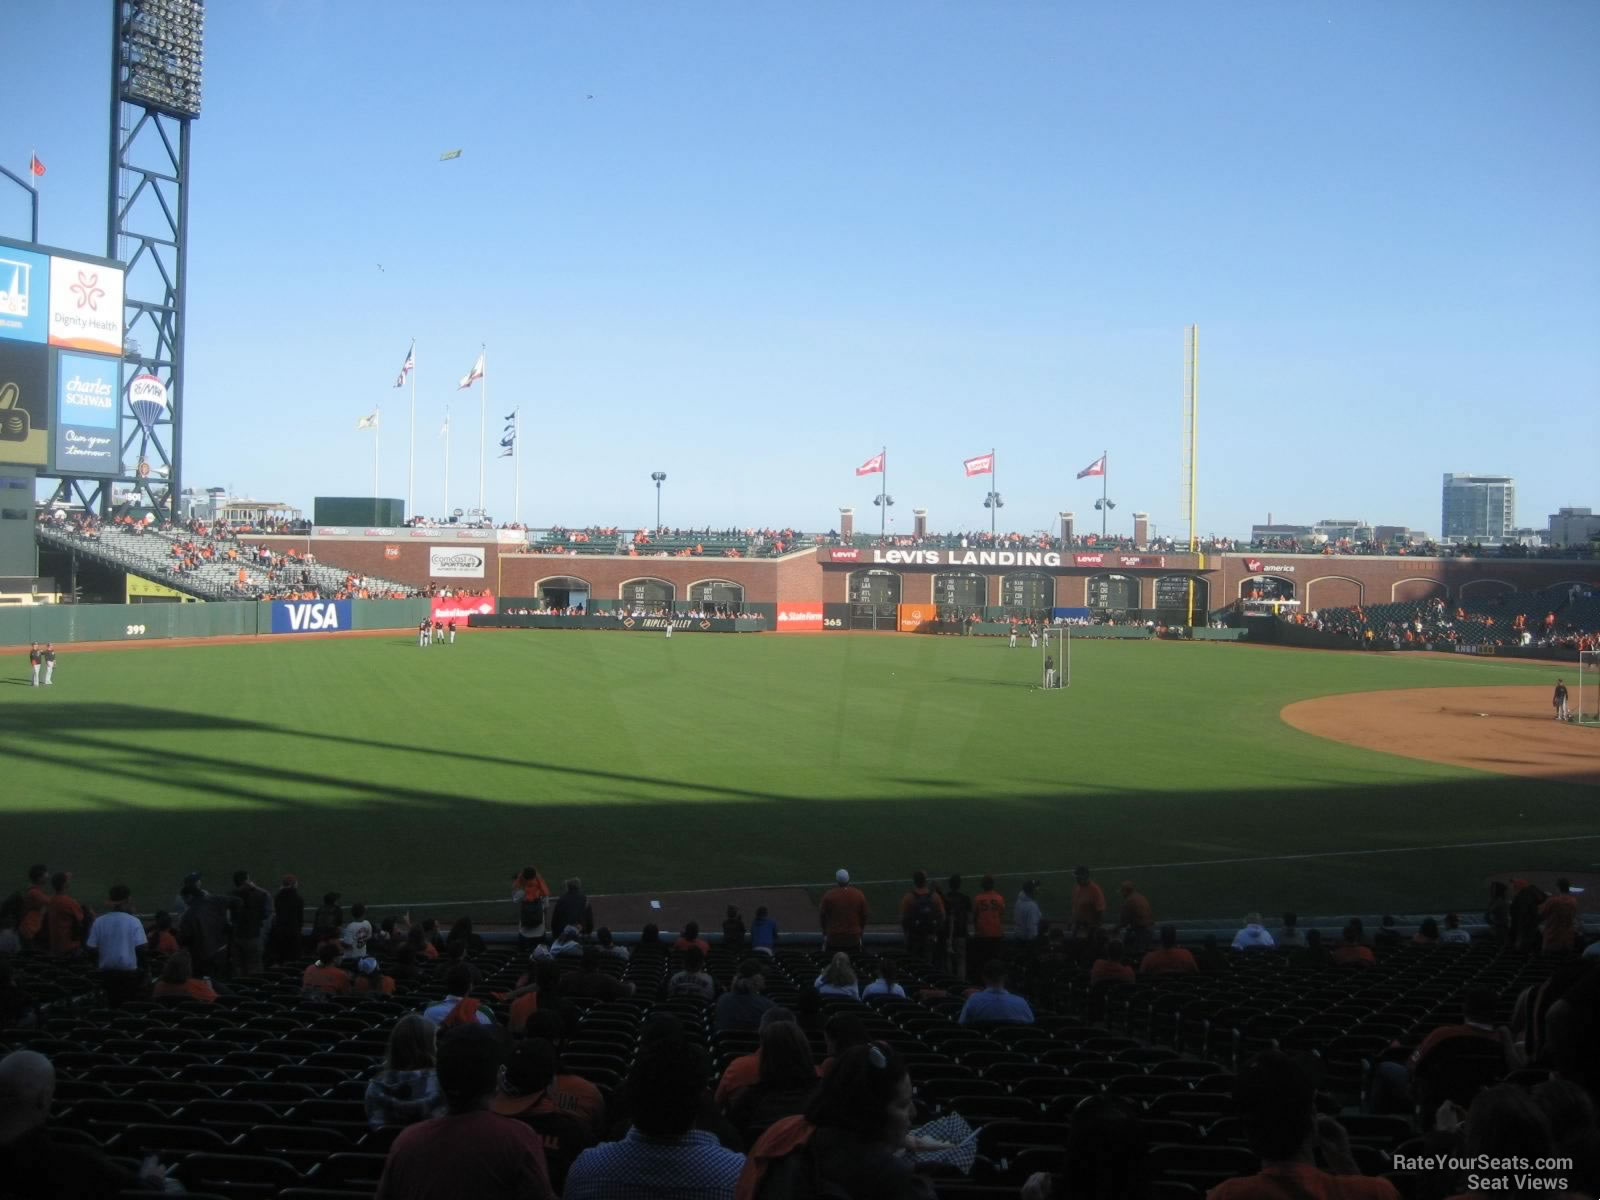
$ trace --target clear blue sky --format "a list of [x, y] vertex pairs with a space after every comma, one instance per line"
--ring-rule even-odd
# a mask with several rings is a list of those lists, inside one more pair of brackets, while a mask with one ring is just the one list
[[[1039, 530], [1068, 508], [1087, 526], [1100, 485], [1074, 474], [1107, 449], [1118, 525], [1147, 509], [1161, 533], [1182, 533], [1179, 444], [1184, 325], [1201, 326], [1200, 532], [1244, 534], [1252, 521], [1356, 517], [1438, 531], [1442, 471], [1507, 472], [1518, 477], [1520, 524], [1542, 527], [1555, 506], [1600, 502], [1600, 5], [1583, 2], [1031, 3], [458, 3], [229, 0], [209, 6], [204, 114], [194, 127], [186, 482], [309, 506], [314, 494], [369, 494], [372, 442], [355, 421], [382, 403], [382, 494], [406, 494], [406, 392], [391, 387], [412, 336], [418, 340], [417, 493], [420, 512], [441, 511], [442, 410], [452, 404], [451, 507], [477, 500], [478, 396], [454, 388], [487, 342], [491, 453], [505, 412], [524, 413], [522, 518], [530, 524], [649, 521], [653, 470], [665, 470], [667, 523], [832, 527], [843, 503], [874, 528], [876, 480], [852, 469], [887, 444], [899, 528], [924, 506], [935, 529], [987, 526], [984, 478], [963, 478], [962, 458], [996, 448], [1005, 527]], [[0, 154], [17, 171], [35, 146], [45, 163], [43, 241], [103, 253], [109, 22], [98, 0], [0, 4], [10, 102]], [[511, 518], [510, 464], [489, 458], [489, 508]], [[0, 231], [25, 235], [25, 207], [4, 196]]]

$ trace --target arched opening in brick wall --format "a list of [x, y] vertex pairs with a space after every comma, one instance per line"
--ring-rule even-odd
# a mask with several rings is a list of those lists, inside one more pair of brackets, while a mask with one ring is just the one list
[[1448, 590], [1445, 584], [1437, 579], [1421, 578], [1410, 578], [1397, 581], [1391, 586], [1391, 602], [1401, 603], [1408, 602], [1419, 602], [1435, 598], [1448, 600]]
[[1308, 611], [1336, 608], [1354, 608], [1364, 603], [1364, 587], [1357, 579], [1341, 576], [1327, 576], [1307, 581], [1304, 602]]

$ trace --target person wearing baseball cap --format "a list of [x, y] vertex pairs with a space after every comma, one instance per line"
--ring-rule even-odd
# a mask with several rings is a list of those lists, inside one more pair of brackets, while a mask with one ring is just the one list
[[840, 951], [855, 952], [861, 949], [864, 930], [868, 920], [868, 909], [865, 896], [858, 888], [851, 886], [849, 872], [841, 867], [836, 873], [836, 886], [823, 895], [819, 910], [819, 924], [825, 939], [825, 949], [830, 953]]
[[500, 1069], [496, 1093], [489, 1103], [492, 1111], [527, 1125], [542, 1137], [551, 1186], [559, 1193], [563, 1190], [568, 1169], [578, 1153], [596, 1143], [584, 1122], [559, 1106], [553, 1093], [553, 1085], [559, 1062], [557, 1050], [549, 1040], [534, 1037], [516, 1046]]

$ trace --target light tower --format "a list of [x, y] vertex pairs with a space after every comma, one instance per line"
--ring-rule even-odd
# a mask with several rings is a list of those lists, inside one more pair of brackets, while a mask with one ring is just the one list
[[[113, 31], [107, 255], [125, 263], [125, 376], [153, 376], [165, 387], [164, 407], [147, 400], [135, 408], [130, 395], [124, 394], [125, 415], [133, 416], [121, 451], [125, 462], [137, 441], [136, 467], [120, 481], [133, 482], [155, 508], [176, 520], [181, 489], [183, 420], [185, 404], [184, 351], [191, 125], [200, 114], [203, 77], [204, 0], [112, 0]], [[111, 480], [93, 481], [102, 488], [100, 510], [109, 508]]]

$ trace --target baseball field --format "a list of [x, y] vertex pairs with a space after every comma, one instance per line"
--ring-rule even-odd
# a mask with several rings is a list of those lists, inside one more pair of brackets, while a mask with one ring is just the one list
[[96, 900], [114, 878], [130, 882], [142, 909], [166, 905], [184, 873], [200, 869], [214, 887], [241, 866], [268, 884], [293, 871], [307, 890], [454, 912], [462, 901], [500, 896], [512, 872], [531, 861], [553, 880], [580, 874], [591, 894], [827, 882], [846, 865], [884, 912], [912, 869], [997, 875], [1006, 889], [1036, 874], [1047, 915], [1079, 861], [1094, 867], [1111, 896], [1121, 878], [1135, 878], [1163, 916], [1230, 918], [1247, 910], [1477, 912], [1487, 877], [1510, 869], [1584, 871], [1600, 860], [1600, 731], [1551, 721], [1552, 665], [1438, 656], [1311, 652], [1225, 644], [1077, 640], [1070, 689], [1036, 690], [1040, 655], [995, 640], [879, 635], [682, 635], [479, 630], [426, 650], [406, 634], [94, 651], [64, 647], [53, 687], [29, 689], [17, 655], [0, 689], [0, 821], [14, 882], [32, 860], [75, 871], [75, 893]]

